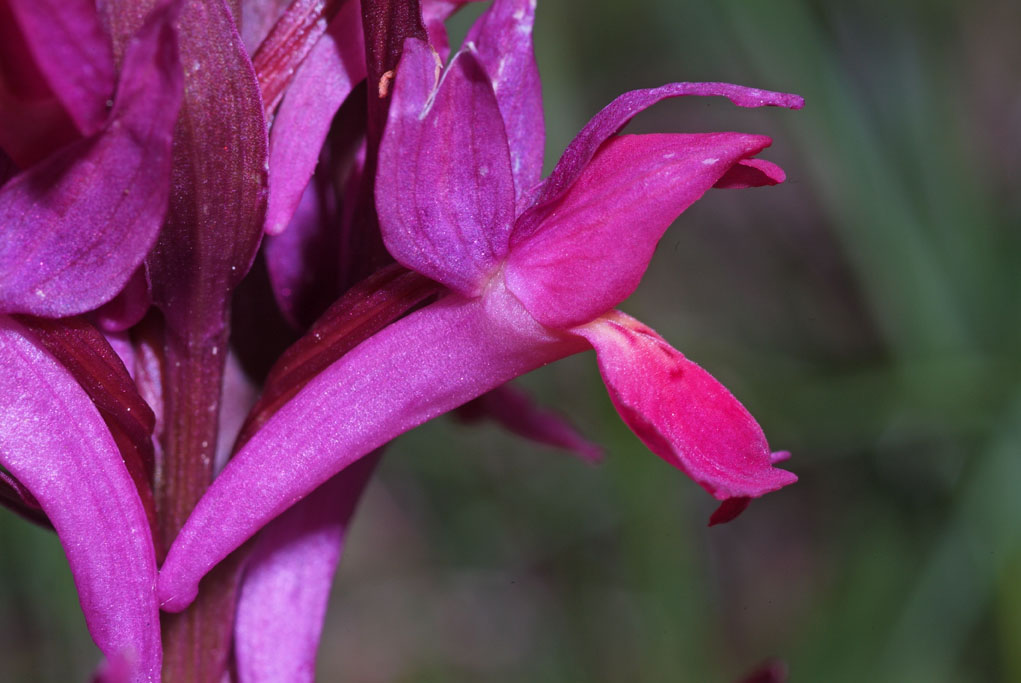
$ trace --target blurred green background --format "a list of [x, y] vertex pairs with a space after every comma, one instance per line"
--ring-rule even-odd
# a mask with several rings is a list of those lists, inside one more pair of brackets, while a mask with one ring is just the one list
[[[775, 146], [763, 155], [785, 167], [789, 181], [780, 187], [708, 193], [668, 232], [639, 291], [623, 306], [724, 382], [758, 418], [775, 449], [789, 449], [800, 483], [755, 502], [737, 522], [706, 529], [713, 502], [702, 490], [643, 448], [610, 406], [590, 353], [536, 372], [519, 382], [575, 422], [609, 454], [600, 468], [508, 436], [497, 428], [438, 420], [397, 440], [364, 502], [337, 581], [319, 660], [321, 681], [500, 682], [734, 681], [771, 656], [788, 662], [792, 681], [1021, 681], [1021, 285], [1021, 46], [1021, 7], [1016, 2], [740, 0], [631, 2], [546, 0], [539, 8], [536, 41], [547, 106], [548, 168], [588, 117], [622, 91], [677, 80], [727, 81], [803, 94], [808, 104], [802, 112], [736, 109], [723, 100], [683, 98], [658, 105], [634, 120], [631, 132], [736, 130], [772, 135]], [[82, 680], [95, 657], [56, 538], [5, 514], [0, 523], [0, 670], [12, 680]], [[458, 38], [481, 8], [471, 8], [452, 23]]]

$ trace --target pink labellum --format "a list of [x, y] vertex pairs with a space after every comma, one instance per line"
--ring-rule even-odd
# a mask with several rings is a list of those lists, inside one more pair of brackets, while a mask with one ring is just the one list
[[621, 312], [612, 312], [589, 324], [573, 330], [589, 341], [595, 348], [602, 375], [614, 404], [623, 419], [650, 450], [685, 473], [724, 504], [717, 522], [736, 516], [751, 498], [758, 497], [797, 481], [792, 472], [773, 467], [774, 461], [761, 429], [745, 408], [718, 382], [699, 366], [687, 359], [652, 330]]

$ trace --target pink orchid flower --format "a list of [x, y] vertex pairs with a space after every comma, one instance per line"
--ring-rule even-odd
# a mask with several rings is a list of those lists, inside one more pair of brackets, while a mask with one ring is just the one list
[[638, 112], [667, 97], [722, 94], [739, 106], [802, 106], [800, 97], [715, 83], [680, 83], [622, 95], [594, 118], [573, 141], [549, 178], [539, 184], [543, 136], [540, 90], [530, 39], [534, 0], [498, 0], [471, 30], [465, 45], [438, 80], [438, 57], [424, 41], [408, 39], [397, 73], [387, 127], [380, 148], [376, 192], [381, 229], [388, 249], [400, 263], [447, 286], [447, 296], [374, 334], [316, 376], [251, 438], [203, 496], [172, 546], [161, 572], [158, 591], [164, 610], [183, 610], [194, 598], [203, 575], [267, 523], [342, 470], [405, 431], [549, 362], [593, 347], [612, 400], [625, 421], [651, 449], [723, 502], [713, 521], [731, 519], [751, 499], [796, 481], [795, 474], [772, 466], [785, 454], [771, 454], [759, 425], [724, 387], [652, 331], [614, 308], [635, 289], [663, 232], [684, 209], [712, 187], [730, 188], [774, 184], [785, 179], [779, 167], [754, 157], [771, 143], [767, 137], [734, 133], [622, 136], [616, 133]]

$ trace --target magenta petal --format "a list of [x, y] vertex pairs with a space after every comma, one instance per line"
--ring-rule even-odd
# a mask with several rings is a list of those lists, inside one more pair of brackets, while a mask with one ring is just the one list
[[313, 682], [317, 649], [335, 572], [341, 556], [344, 539], [356, 506], [379, 459], [378, 452], [351, 465], [273, 521], [258, 536], [246, 569], [239, 598], [235, 628], [235, 659], [239, 681], [246, 683], [264, 681]]
[[457, 414], [463, 419], [472, 421], [487, 417], [496, 421], [509, 431], [536, 442], [573, 452], [590, 463], [598, 463], [604, 458], [602, 449], [585, 438], [563, 417], [536, 404], [530, 395], [508, 383], [483, 395], [460, 408]]
[[136, 680], [155, 680], [159, 677], [161, 658], [158, 607], [155, 594], [156, 568], [153, 544], [145, 512], [119, 451], [91, 399], [64, 368], [26, 336], [25, 330], [10, 318], [0, 316], [0, 462], [32, 493], [54, 526], [67, 555], [89, 631], [102, 652], [111, 657], [129, 653], [138, 670]]
[[109, 113], [107, 104], [114, 92], [115, 69], [110, 44], [101, 26], [93, 0], [5, 0], [19, 25], [38, 68], [80, 132], [85, 135], [91, 135], [101, 128]]
[[336, 271], [340, 256], [335, 234], [336, 224], [328, 224], [320, 203], [319, 190], [313, 182], [306, 187], [287, 229], [278, 235], [267, 235], [262, 246], [268, 277], [276, 303], [287, 322], [297, 330], [304, 330], [315, 317], [308, 321], [303, 314], [308, 300], [314, 300], [317, 304], [326, 296], [335, 295], [335, 287], [329, 286], [335, 278], [324, 277], [327, 273]]
[[506, 272], [508, 286], [542, 324], [565, 328], [587, 322], [624, 300], [638, 286], [660, 237], [681, 212], [715, 185], [735, 164], [756, 154], [771, 143], [768, 137], [731, 133], [691, 134], [622, 135], [606, 142], [559, 200], [543, 208], [543, 216], [529, 239], [512, 247]]
[[105, 130], [70, 146], [8, 182], [0, 191], [0, 221], [5, 233], [0, 245], [0, 310], [53, 317], [62, 317], [88, 311], [111, 299], [128, 281], [155, 241], [165, 214], [168, 200], [172, 136], [181, 94], [181, 78], [175, 32], [165, 11], [151, 20], [128, 47], [114, 108]]
[[732, 521], [745, 511], [751, 502], [751, 498], [745, 497], [737, 497], [724, 500], [712, 514], [709, 521], [708, 526], [714, 526]]
[[270, 235], [280, 234], [287, 226], [315, 169], [320, 150], [334, 116], [354, 85], [365, 78], [366, 72], [359, 3], [347, 1], [300, 67], [282, 101], [270, 134], [269, 191], [265, 230]]
[[622, 94], [590, 120], [569, 145], [551, 174], [546, 180], [533, 207], [520, 218], [512, 236], [512, 243], [516, 244], [530, 236], [543, 216], [543, 207], [557, 200], [578, 178], [604, 141], [616, 133], [638, 113], [664, 99], [681, 96], [725, 96], [736, 105], [744, 107], [779, 106], [795, 109], [801, 108], [805, 102], [800, 96], [721, 83], [674, 83], [651, 89], [632, 91]]
[[408, 430], [537, 367], [585, 348], [582, 340], [554, 334], [538, 325], [505, 290], [493, 287], [485, 296], [469, 300], [453, 294], [385, 328], [324, 370], [276, 413], [239, 451], [201, 499], [175, 541], [161, 570], [159, 594], [165, 610], [180, 611], [194, 599], [199, 580], [207, 571], [277, 515], [362, 456]]
[[423, 42], [409, 38], [399, 67], [387, 127], [381, 144], [376, 189], [376, 203], [385, 246], [398, 262], [463, 294], [475, 295], [506, 253], [508, 233], [513, 220], [514, 188], [507, 140], [498, 104], [487, 76], [471, 51], [461, 51], [454, 59], [435, 90], [437, 67], [436, 54]]
[[139, 267], [131, 277], [123, 289], [118, 295], [95, 311], [94, 316], [94, 323], [106, 332], [119, 332], [127, 330], [139, 323], [148, 311], [151, 305], [151, 299], [148, 282], [145, 276], [144, 267]]
[[743, 499], [758, 497], [797, 481], [797, 477], [791, 472], [774, 467], [772, 457], [762, 430], [745, 408], [718, 382], [699, 366], [688, 360], [652, 330], [618, 310], [574, 331], [588, 340], [595, 347], [602, 375], [614, 404], [623, 419], [648, 448], [672, 465], [682, 470], [718, 500], [735, 502], [721, 507], [721, 516], [734, 515], [747, 504]]
[[490, 77], [507, 132], [516, 192], [519, 203], [541, 179], [545, 139], [541, 83], [533, 51], [532, 34], [536, 0], [495, 0], [491, 8], [484, 13], [469, 31], [465, 42], [474, 42], [478, 52], [478, 57]]
[[0, 78], [0, 147], [23, 169], [40, 161], [62, 147], [80, 138], [81, 134], [63, 105], [49, 87], [46, 78], [39, 69], [8, 2], [0, 2], [0, 62], [2, 74]]

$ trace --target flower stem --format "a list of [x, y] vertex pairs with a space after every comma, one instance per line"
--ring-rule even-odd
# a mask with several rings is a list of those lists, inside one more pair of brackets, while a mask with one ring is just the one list
[[217, 440], [222, 381], [227, 348], [225, 333], [204, 344], [184, 343], [168, 330], [165, 346], [166, 354], [164, 456], [157, 483], [161, 530], [168, 545], [173, 540], [197, 502], [212, 481]]
[[188, 609], [180, 613], [161, 613], [161, 626], [164, 649], [163, 683], [221, 683], [227, 670], [231, 647], [239, 581], [244, 560], [248, 555], [248, 546], [244, 546], [215, 567], [201, 582], [198, 598]]
[[[164, 455], [157, 479], [157, 492], [162, 533], [168, 543], [172, 541], [213, 478], [223, 377], [227, 347], [227, 330], [204, 343], [186, 342], [168, 330], [165, 345], [165, 428], [163, 437]], [[223, 567], [210, 574], [197, 601], [184, 613], [162, 616], [164, 651], [163, 678], [168, 682], [220, 683], [226, 667], [230, 648], [237, 579], [237, 563], [225, 562]]]

